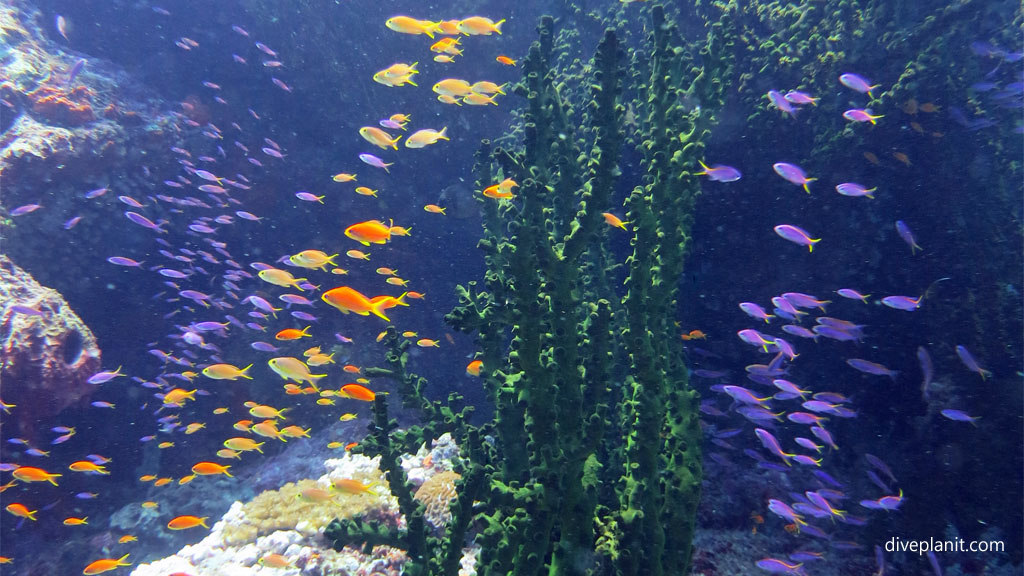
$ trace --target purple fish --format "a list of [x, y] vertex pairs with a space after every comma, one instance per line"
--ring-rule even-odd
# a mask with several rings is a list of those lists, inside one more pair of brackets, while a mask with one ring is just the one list
[[324, 196], [315, 196], [314, 194], [307, 192], [301, 191], [294, 194], [298, 199], [309, 202], [317, 202], [323, 205], [323, 200]]
[[799, 445], [804, 448], [818, 452], [824, 447], [807, 438], [803, 437], [797, 437], [793, 440]]
[[394, 163], [386, 163], [380, 158], [372, 154], [364, 153], [359, 155], [359, 159], [363, 162], [371, 166], [384, 169], [388, 174], [389, 172], [388, 168]]
[[198, 233], [209, 234], [215, 233], [216, 230], [204, 224], [191, 224], [188, 228], [193, 231]]
[[828, 419], [817, 415], [805, 412], [792, 412], [785, 417], [792, 422], [803, 425], [818, 425], [822, 423], [822, 421]]
[[159, 274], [166, 277], [178, 279], [184, 279], [189, 276], [177, 270], [162, 268], [164, 269], [157, 270]]
[[775, 558], [764, 558], [756, 562], [756, 566], [761, 569], [773, 574], [783, 574], [797, 576], [803, 576], [805, 574], [800, 563], [795, 564], [791, 564]]
[[775, 90], [771, 90], [766, 94], [772, 105], [784, 113], [789, 115], [795, 118], [796, 110], [789, 101], [788, 102], [781, 93]]
[[813, 435], [830, 447], [834, 449], [839, 449], [830, 432], [819, 426], [812, 426], [810, 429]]
[[257, 221], [257, 222], [261, 220], [261, 218], [249, 212], [243, 211], [236, 211], [236, 215], [243, 219], [253, 221]]
[[10, 306], [10, 310], [15, 313], [31, 316], [42, 317], [46, 315], [46, 313], [40, 310], [28, 306], [20, 305], [14, 305]]
[[839, 81], [842, 85], [860, 93], [865, 93], [873, 98], [872, 91], [881, 85], [870, 85], [870, 82], [864, 78], [856, 74], [850, 73], [846, 73], [839, 76]]
[[867, 299], [870, 295], [861, 294], [856, 290], [847, 288], [843, 288], [836, 291], [839, 296], [849, 299], [856, 299], [861, 301], [867, 304]]
[[793, 225], [784, 224], [773, 227], [776, 234], [789, 241], [800, 245], [807, 246], [811, 253], [815, 244], [821, 241], [821, 238], [815, 239], [805, 230]]
[[77, 77], [84, 68], [86, 63], [86, 59], [79, 59], [71, 68], [68, 74], [68, 78], [65, 84], [65, 87], [70, 87], [74, 82]]
[[843, 112], [843, 118], [849, 121], [859, 123], [869, 122], [872, 124], [877, 124], [876, 119], [883, 117], [882, 115], [872, 115], [870, 109], [850, 109]]
[[895, 380], [898, 371], [892, 370], [881, 364], [858, 358], [846, 359], [846, 363], [853, 368], [864, 373], [874, 375], [887, 376]]
[[922, 394], [927, 400], [928, 396], [928, 389], [933, 378], [934, 372], [932, 360], [928, 351], [924, 346], [919, 346], [917, 350], [917, 356], [922, 373]]
[[379, 121], [379, 125], [383, 127], [391, 129], [396, 130], [404, 129], [402, 124], [392, 120], [388, 119], [384, 119]]
[[121, 202], [127, 205], [137, 208], [143, 208], [144, 206], [132, 197], [124, 195], [117, 197]]
[[213, 184], [205, 184], [200, 186], [197, 188], [201, 191], [212, 194], [222, 194], [227, 192], [227, 189], [221, 186]]
[[956, 348], [956, 353], [964, 365], [970, 370], [979, 374], [983, 380], [992, 375], [991, 371], [982, 368], [968, 350], [963, 345], [958, 345]]
[[250, 344], [253, 349], [264, 352], [276, 352], [281, 349], [267, 342], [257, 341]]
[[41, 208], [41, 205], [35, 204], [28, 204], [17, 207], [11, 210], [9, 214], [11, 217], [15, 217], [28, 214], [33, 212]]
[[913, 311], [920, 307], [922, 301], [924, 296], [923, 295], [915, 299], [908, 296], [889, 296], [882, 298], [881, 303], [887, 307], [900, 310], [909, 311]]
[[762, 307], [755, 303], [747, 302], [743, 302], [739, 304], [739, 308], [750, 317], [763, 320], [768, 324], [773, 316], [767, 313]]
[[288, 85], [276, 77], [272, 77], [272, 82], [277, 86], [283, 90], [290, 93], [292, 90]]
[[758, 398], [751, 390], [738, 386], [726, 385], [721, 387], [723, 391], [736, 401], [741, 403], [767, 406], [766, 402], [770, 399], [768, 398]]
[[93, 199], [104, 195], [109, 189], [107, 188], [101, 188], [95, 189], [90, 191], [85, 194], [85, 199]]
[[[260, 51], [273, 58], [275, 58], [278, 56], [276, 52], [271, 49], [267, 46], [259, 42], [255, 42], [255, 45]], [[249, 34], [244, 34], [247, 36]]]
[[73, 228], [82, 220], [82, 216], [75, 216], [64, 223], [62, 227], [66, 230], [69, 230]]
[[143, 215], [129, 211], [124, 214], [131, 221], [141, 226], [163, 233], [167, 233], [167, 231], [162, 228], [158, 224], [154, 223]]
[[773, 170], [781, 177], [794, 184], [802, 186], [807, 193], [810, 194], [809, 183], [818, 179], [816, 178], [808, 178], [802, 168], [794, 164], [788, 163], [781, 162], [773, 164]]
[[306, 312], [302, 311], [292, 311], [291, 314], [294, 317], [301, 320], [312, 322], [318, 321], [318, 317]]
[[80, 492], [75, 495], [75, 498], [85, 500], [94, 499], [98, 497], [98, 493], [86, 492]]
[[267, 147], [260, 148], [263, 153], [269, 156], [280, 159], [284, 158], [284, 155], [275, 148]]
[[793, 454], [785, 453], [782, 449], [777, 439], [769, 432], [761, 428], [756, 428], [755, 433], [764, 448], [781, 459], [789, 466], [789, 459], [793, 457]]
[[811, 104], [816, 106], [816, 102], [818, 98], [814, 98], [804, 92], [796, 91], [789, 91], [784, 96], [785, 100], [792, 104], [801, 105]]
[[782, 326], [782, 331], [786, 333], [797, 337], [811, 339], [817, 339], [819, 335], [801, 326], [791, 324]]
[[703, 172], [696, 173], [695, 175], [704, 175], [708, 176], [709, 180], [723, 182], [731, 182], [739, 180], [742, 176], [741, 172], [737, 169], [729, 166], [716, 164], [709, 167], [699, 160], [698, 162], [703, 169]]
[[911, 229], [901, 220], [895, 221], [895, 227], [899, 235], [912, 249], [912, 255], [915, 254], [916, 250], [924, 250], [917, 244]]
[[836, 186], [837, 192], [842, 195], [852, 197], [867, 197], [873, 200], [874, 196], [873, 193], [877, 190], [877, 186], [869, 189], [860, 184], [851, 182], [849, 183], [842, 183]]
[[120, 371], [122, 367], [118, 367], [115, 371], [104, 371], [98, 372], [91, 376], [87, 381], [90, 384], [96, 385], [105, 383], [119, 376], [125, 376]]
[[961, 410], [955, 409], [945, 409], [941, 411], [941, 415], [951, 420], [965, 422], [969, 422], [973, 424], [980, 418], [978, 417], [974, 417]]
[[772, 339], [756, 330], [750, 329], [745, 329], [737, 332], [737, 334], [742, 341], [751, 345], [762, 347], [767, 352], [769, 345], [774, 343]]
[[112, 264], [127, 267], [138, 267], [143, 264], [134, 260], [130, 258], [117, 256], [108, 257], [107, 261]]

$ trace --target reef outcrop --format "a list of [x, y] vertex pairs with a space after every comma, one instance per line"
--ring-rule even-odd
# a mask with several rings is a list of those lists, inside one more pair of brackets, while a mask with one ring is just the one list
[[0, 342], [2, 346], [0, 357], [0, 377], [6, 424], [15, 430], [5, 429], [8, 434], [31, 438], [36, 432], [34, 423], [51, 421], [60, 411], [87, 398], [96, 387], [87, 382], [92, 375], [100, 370], [101, 354], [93, 334], [57, 291], [41, 285], [4, 255], [0, 255], [0, 302], [4, 303], [0, 317]]

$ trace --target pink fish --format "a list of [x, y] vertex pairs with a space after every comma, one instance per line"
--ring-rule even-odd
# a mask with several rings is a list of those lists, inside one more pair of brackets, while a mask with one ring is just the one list
[[256, 42], [255, 45], [260, 51], [273, 58], [277, 58], [277, 53], [271, 49], [267, 46], [259, 42]]
[[876, 119], [884, 117], [881, 115], [872, 115], [870, 109], [851, 109], [844, 112], [843, 116], [846, 120], [859, 123], [868, 122], [872, 124], [877, 124]]
[[851, 299], [856, 299], [861, 301], [867, 304], [867, 298], [871, 295], [869, 294], [865, 295], [860, 293], [857, 290], [845, 288], [835, 291], [838, 295], [844, 298]]
[[240, 26], [236, 25], [232, 25], [232, 30], [237, 33], [245, 37], [249, 37], [250, 36], [248, 32], [243, 28]]
[[265, 154], [274, 158], [283, 159], [284, 155], [275, 148], [268, 147], [264, 147], [260, 150]]
[[912, 248], [912, 255], [915, 254], [916, 250], [923, 250], [916, 242], [916, 240], [910, 228], [901, 220], [895, 221], [895, 227], [900, 237]]
[[75, 227], [81, 220], [83, 216], [75, 216], [64, 223], [63, 227], [65, 230], [69, 230]]
[[389, 173], [388, 167], [394, 164], [392, 163], [386, 163], [380, 158], [371, 154], [365, 153], [359, 155], [359, 159], [363, 162], [369, 165], [383, 169]]
[[35, 204], [28, 204], [26, 205], [20, 206], [10, 211], [9, 215], [12, 217], [15, 217], [28, 214], [33, 212], [41, 208], [41, 205]]
[[283, 90], [290, 93], [292, 90], [288, 85], [276, 77], [272, 77], [272, 82], [277, 86]]
[[856, 74], [850, 73], [840, 75], [839, 80], [841, 84], [851, 89], [861, 93], [866, 93], [873, 98], [872, 91], [881, 85], [870, 85], [870, 82], [864, 78]]
[[300, 191], [295, 194], [296, 197], [301, 200], [311, 202], [317, 202], [323, 205], [323, 200], [324, 196], [316, 196], [308, 192], [304, 192]]
[[908, 296], [888, 296], [881, 299], [882, 304], [888, 307], [895, 309], [907, 311], [913, 311], [920, 307], [922, 301], [924, 296], [923, 295], [915, 299]]
[[859, 183], [841, 183], [835, 187], [838, 193], [845, 196], [854, 197], [860, 197], [865, 196], [872, 199], [874, 198], [873, 193], [877, 190], [877, 186], [869, 189]]
[[130, 258], [117, 256], [108, 257], [107, 261], [113, 264], [126, 267], [139, 267], [143, 264]]
[[791, 104], [802, 105], [810, 104], [816, 106], [818, 98], [814, 98], [804, 92], [796, 91], [790, 91], [784, 95], [785, 100], [791, 103]]
[[811, 253], [815, 244], [821, 241], [821, 238], [816, 239], [812, 238], [808, 232], [796, 226], [785, 224], [774, 227], [775, 232], [781, 237], [797, 244], [807, 246]]
[[728, 182], [738, 181], [742, 176], [741, 172], [735, 168], [723, 165], [714, 165], [710, 167], [706, 165], [702, 162], [698, 161], [704, 171], [694, 175], [706, 175], [711, 181]]
[[771, 103], [778, 109], [784, 113], [794, 117], [796, 113], [796, 109], [785, 98], [781, 93], [775, 90], [770, 90], [767, 95]]
[[816, 178], [808, 178], [804, 170], [795, 164], [781, 162], [773, 164], [773, 170], [780, 176], [791, 183], [802, 186], [807, 193], [810, 194], [809, 183], [818, 179]]

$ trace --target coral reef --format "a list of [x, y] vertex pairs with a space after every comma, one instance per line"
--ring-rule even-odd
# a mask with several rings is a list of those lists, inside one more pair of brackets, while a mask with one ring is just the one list
[[32, 438], [39, 432], [36, 422], [52, 418], [62, 410], [87, 398], [97, 388], [86, 381], [101, 368], [101, 354], [93, 334], [57, 292], [41, 285], [4, 255], [0, 255], [0, 301], [4, 302], [0, 322], [0, 340], [2, 347], [0, 358], [0, 378], [3, 382], [3, 402], [16, 405], [4, 419], [6, 424], [17, 429], [17, 434]]
[[[165, 575], [174, 572], [184, 572], [198, 576], [247, 576], [255, 574], [299, 574], [314, 576], [334, 574], [367, 575], [399, 575], [408, 561], [407, 553], [388, 544], [390, 531], [404, 530], [406, 522], [398, 513], [395, 498], [388, 494], [377, 458], [348, 454], [342, 458], [326, 460], [323, 464], [328, 471], [318, 479], [304, 479], [260, 494], [247, 503], [235, 502], [202, 541], [184, 548], [174, 555], [138, 567], [131, 573], [135, 576]], [[418, 483], [431, 508], [441, 517], [458, 475], [447, 469], [456, 464], [459, 450], [450, 436], [434, 441], [432, 447], [421, 446], [417, 453], [400, 455], [402, 465]], [[380, 526], [373, 531], [381, 541], [368, 546], [369, 535], [354, 545], [331, 549], [330, 528], [325, 539], [325, 526], [331, 518], [356, 519], [362, 524]], [[460, 550], [458, 560], [459, 573], [466, 576], [474, 575], [480, 547], [470, 546]], [[133, 520], [151, 520], [159, 515], [154, 509], [132, 514], [122, 511], [112, 522], [113, 526], [127, 530]], [[366, 491], [331, 490], [332, 482], [350, 479], [370, 488]], [[263, 565], [260, 560], [271, 554], [279, 554], [287, 560], [287, 567], [277, 568]]]
[[79, 178], [97, 177], [117, 165], [129, 166], [143, 150], [158, 145], [157, 137], [170, 131], [174, 118], [170, 113], [160, 111], [160, 103], [144, 93], [128, 75], [105, 62], [68, 51], [47, 39], [43, 31], [43, 14], [28, 2], [19, 0], [0, 5], [0, 44], [4, 49], [0, 60], [4, 73], [0, 80], [0, 98], [3, 104], [3, 130], [0, 136], [0, 171], [5, 181], [5, 204], [9, 206], [34, 189], [32, 183], [52, 179], [54, 173], [71, 168]]
[[336, 479], [356, 480], [366, 485], [374, 486], [382, 481], [376, 460], [359, 455], [347, 455], [342, 459], [328, 460], [325, 464], [329, 471], [318, 480], [306, 479], [286, 484], [279, 489], [264, 492], [228, 515], [223, 533], [223, 542], [229, 545], [236, 545], [281, 530], [297, 530], [308, 535], [317, 534], [334, 518], [347, 518], [364, 515], [379, 518], [387, 518], [394, 507], [372, 490], [362, 493], [332, 492], [330, 498], [311, 498], [303, 496], [311, 490], [331, 490], [331, 482]]

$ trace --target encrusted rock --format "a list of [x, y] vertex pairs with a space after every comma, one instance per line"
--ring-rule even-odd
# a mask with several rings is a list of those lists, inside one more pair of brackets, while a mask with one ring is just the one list
[[62, 410], [87, 398], [96, 387], [87, 383], [89, 377], [100, 370], [101, 358], [95, 337], [57, 291], [42, 286], [5, 256], [0, 255], [0, 302], [4, 303], [0, 317], [0, 342], [2, 346], [0, 357], [0, 379], [3, 383], [2, 397], [5, 404], [14, 404], [8, 422], [17, 429], [17, 434], [29, 437], [37, 432], [36, 423], [50, 421]]

